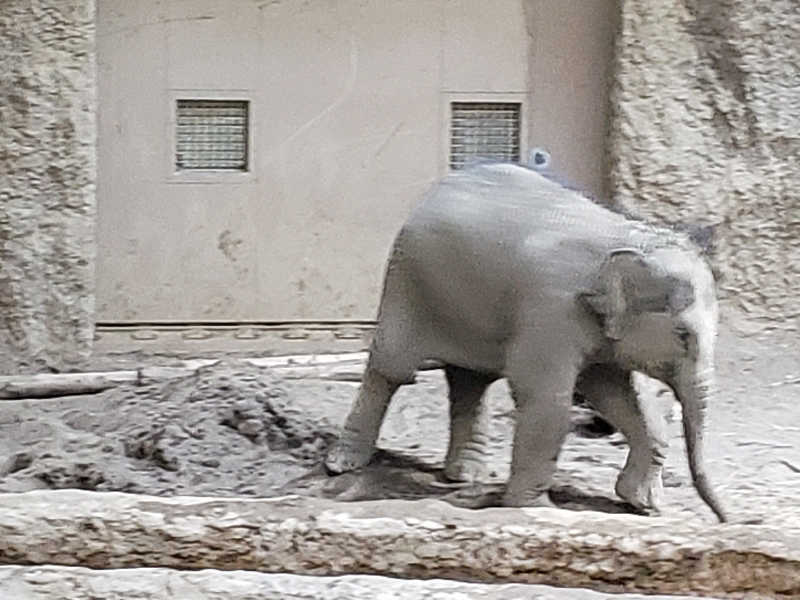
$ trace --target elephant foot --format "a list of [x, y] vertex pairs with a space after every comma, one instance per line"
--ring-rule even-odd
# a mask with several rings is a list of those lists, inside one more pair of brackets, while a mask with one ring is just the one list
[[473, 483], [477, 482], [484, 481], [488, 478], [488, 472], [484, 463], [476, 460], [461, 459], [446, 462], [443, 474], [448, 481], [457, 482]]
[[534, 492], [519, 494], [510, 494], [506, 491], [502, 504], [507, 507], [537, 507], [558, 508], [550, 499], [547, 490], [540, 492]]
[[659, 513], [663, 496], [663, 486], [660, 474], [649, 481], [635, 478], [627, 475], [624, 471], [619, 478], [615, 487], [615, 491], [619, 497], [637, 509], [649, 513]]
[[374, 445], [365, 443], [356, 443], [349, 441], [339, 440], [330, 448], [324, 461], [324, 465], [326, 470], [329, 475], [336, 475], [355, 470], [367, 465], [370, 461], [374, 451]]
[[504, 486], [500, 484], [484, 484], [476, 483], [442, 496], [440, 499], [450, 504], [461, 508], [478, 509], [492, 507], [501, 506]]

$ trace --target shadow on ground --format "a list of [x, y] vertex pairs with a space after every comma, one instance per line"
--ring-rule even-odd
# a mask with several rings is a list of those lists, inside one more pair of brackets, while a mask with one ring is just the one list
[[[289, 482], [282, 489], [282, 493], [319, 496], [340, 501], [358, 501], [388, 499], [402, 499], [409, 500], [429, 498], [437, 498], [463, 508], [478, 509], [502, 506], [502, 496], [506, 486], [501, 483], [477, 483], [467, 484], [448, 481], [444, 474], [442, 465], [428, 463], [412, 455], [386, 450], [378, 450], [369, 465], [356, 471], [330, 477], [321, 464], [313, 468], [307, 473]], [[587, 493], [569, 485], [554, 486], [549, 493], [550, 499], [556, 506], [573, 510], [588, 510], [612, 513], [642, 514], [636, 508], [627, 503], [601, 495]]]

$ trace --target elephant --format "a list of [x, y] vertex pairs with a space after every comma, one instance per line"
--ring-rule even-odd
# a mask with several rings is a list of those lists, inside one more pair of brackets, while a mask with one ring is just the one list
[[627, 438], [631, 450], [616, 485], [617, 495], [637, 507], [657, 510], [662, 494], [661, 474], [667, 447], [665, 416], [637, 397], [631, 383], [631, 372], [638, 371], [666, 383], [682, 406], [682, 422], [691, 476], [695, 490], [722, 523], [727, 517], [710, 483], [703, 464], [705, 419], [714, 384], [714, 353], [718, 316], [714, 277], [706, 256], [686, 233], [636, 220], [603, 206], [523, 165], [486, 162], [448, 173], [427, 192], [396, 235], [386, 267], [376, 325], [360, 387], [338, 440], [330, 447], [324, 462], [330, 476], [360, 468], [370, 461], [388, 404], [397, 387], [413, 382], [418, 368], [430, 360], [443, 364], [448, 385], [451, 425], [444, 475], [454, 480], [472, 481], [479, 476], [486, 443], [482, 397], [489, 383], [506, 378], [516, 407], [510, 475], [501, 502], [507, 506], [545, 506], [561, 446], [569, 429], [570, 406], [576, 389]]

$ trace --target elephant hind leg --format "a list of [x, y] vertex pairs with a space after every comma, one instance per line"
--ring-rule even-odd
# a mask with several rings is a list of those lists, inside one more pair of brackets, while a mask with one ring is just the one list
[[366, 465], [371, 459], [384, 417], [391, 398], [401, 384], [388, 380], [368, 362], [357, 396], [344, 425], [340, 438], [329, 450], [324, 463], [325, 467], [329, 474], [338, 474], [354, 470]]
[[447, 478], [453, 481], [475, 482], [485, 478], [489, 439], [489, 418], [487, 409], [482, 401], [485, 390], [497, 377], [449, 365], [444, 368], [449, 388], [450, 420], [450, 438], [444, 473]]
[[369, 361], [372, 367], [389, 380], [402, 384], [413, 383], [417, 370], [424, 360], [433, 354], [430, 341], [432, 325], [427, 311], [422, 308], [425, 304], [420, 297], [417, 287], [405, 271], [398, 268], [390, 268], [387, 273], [384, 289], [379, 308], [378, 319], [370, 349]]
[[578, 383], [578, 388], [592, 405], [614, 426], [622, 432], [629, 444], [629, 454], [625, 465], [616, 483], [616, 492], [623, 499], [639, 509], [658, 510], [663, 496], [662, 472], [668, 448], [666, 420], [660, 406], [642, 402], [632, 385], [630, 372], [610, 365], [593, 365], [583, 372]]

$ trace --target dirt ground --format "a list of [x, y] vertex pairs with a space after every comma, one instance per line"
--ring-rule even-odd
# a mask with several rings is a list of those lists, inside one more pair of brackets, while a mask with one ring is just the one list
[[[356, 392], [357, 384], [316, 380], [287, 380], [237, 359], [228, 359], [183, 379], [121, 386], [99, 394], [47, 400], [0, 401], [0, 492], [16, 492], [39, 488], [78, 488], [164, 495], [272, 496], [288, 493], [320, 495], [344, 500], [444, 496], [459, 503], [482, 505], [508, 476], [513, 409], [504, 381], [493, 385], [487, 397], [493, 412], [491, 480], [482, 488], [457, 490], [442, 481], [440, 470], [446, 447], [448, 422], [444, 378], [439, 371], [421, 373], [416, 384], [401, 388], [391, 406], [379, 443], [381, 450], [372, 464], [358, 473], [328, 478], [320, 467], [321, 457], [336, 435]], [[796, 334], [776, 333], [748, 337], [723, 327], [718, 352], [719, 395], [710, 407], [707, 464], [714, 484], [734, 520], [800, 528], [800, 346]], [[590, 438], [578, 422], [586, 415], [575, 409], [575, 429], [563, 448], [552, 499], [565, 508], [620, 512], [629, 509], [614, 498], [613, 485], [628, 450], [619, 434]], [[673, 422], [670, 455], [664, 472], [666, 514], [714, 520], [691, 487], [679, 422]]]

